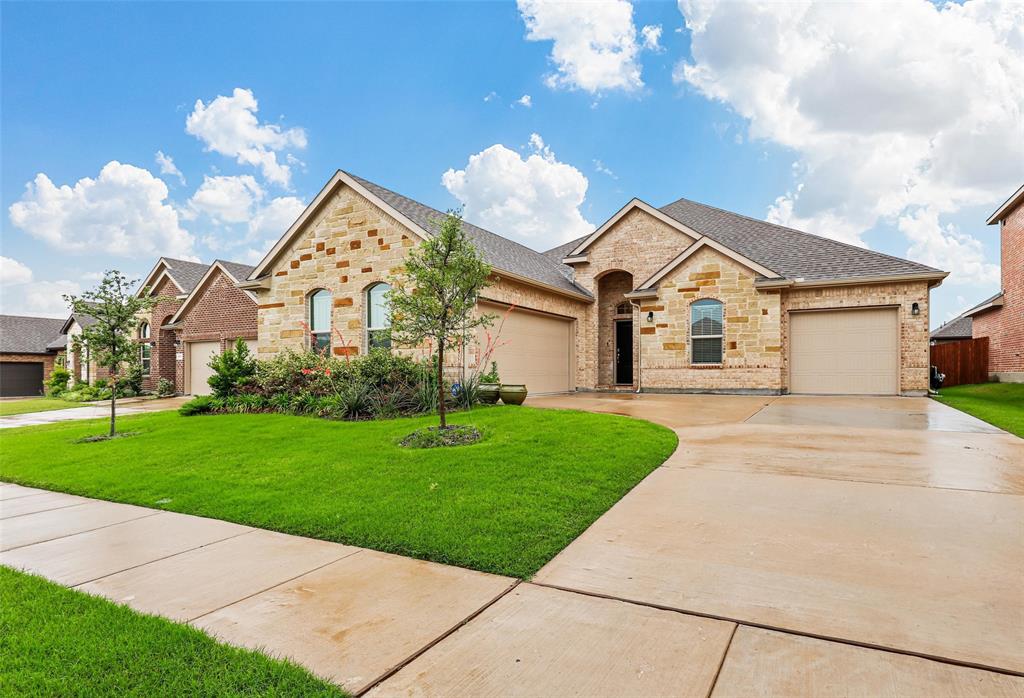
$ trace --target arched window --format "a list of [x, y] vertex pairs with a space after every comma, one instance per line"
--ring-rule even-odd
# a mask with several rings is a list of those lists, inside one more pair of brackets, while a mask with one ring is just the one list
[[151, 332], [149, 323], [142, 322], [139, 327], [140, 349], [140, 361], [142, 368], [143, 376], [149, 376], [151, 372], [151, 365], [152, 347], [150, 342]]
[[312, 293], [309, 297], [309, 322], [311, 337], [311, 348], [316, 351], [325, 352], [330, 352], [331, 342], [331, 295], [329, 291], [321, 289]]
[[691, 329], [692, 351], [691, 363], [696, 364], [721, 364], [723, 355], [722, 347], [723, 341], [723, 304], [719, 301], [711, 299], [701, 299], [691, 304]]
[[386, 294], [392, 289], [387, 283], [377, 283], [366, 290], [367, 324], [367, 335], [369, 348], [379, 347], [390, 348], [391, 342], [388, 330], [391, 324], [390, 315]]
[[632, 305], [628, 301], [619, 304], [615, 309], [615, 315], [619, 316], [624, 315], [632, 315]]

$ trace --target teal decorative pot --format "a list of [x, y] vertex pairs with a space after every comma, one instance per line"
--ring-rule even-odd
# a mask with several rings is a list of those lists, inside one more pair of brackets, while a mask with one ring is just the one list
[[500, 388], [500, 396], [503, 403], [510, 405], [521, 405], [525, 400], [528, 394], [527, 387], [521, 384], [502, 384]]
[[484, 404], [495, 404], [498, 402], [501, 385], [496, 383], [481, 383], [479, 386], [479, 390], [480, 402]]

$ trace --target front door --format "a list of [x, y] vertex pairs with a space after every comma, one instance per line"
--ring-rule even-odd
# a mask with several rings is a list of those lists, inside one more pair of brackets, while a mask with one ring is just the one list
[[615, 322], [615, 383], [622, 385], [633, 385], [633, 320], [620, 320]]

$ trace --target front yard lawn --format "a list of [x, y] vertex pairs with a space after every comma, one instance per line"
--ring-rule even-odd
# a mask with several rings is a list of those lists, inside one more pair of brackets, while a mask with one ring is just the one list
[[5, 416], [72, 408], [86, 406], [82, 403], [75, 403], [55, 398], [40, 397], [17, 400], [6, 400], [0, 401], [0, 416]]
[[262, 654], [221, 644], [199, 630], [152, 616], [144, 615], [97, 597], [74, 591], [42, 579], [0, 566], [0, 692], [7, 695], [99, 696], [103, 695], [172, 696], [270, 695], [345, 696], [342, 690], [319, 679], [294, 664], [270, 658]]
[[671, 454], [678, 441], [671, 429], [616, 415], [502, 406], [452, 415], [451, 422], [475, 424], [484, 437], [477, 444], [452, 448], [405, 449], [397, 442], [416, 428], [437, 422], [435, 417], [366, 422], [339, 422], [275, 414], [238, 414], [184, 417], [170, 411], [119, 419], [119, 430], [140, 432], [137, 436], [97, 443], [74, 443], [77, 438], [103, 431], [97, 422], [69, 422], [6, 431], [0, 455], [0, 480], [214, 518], [527, 579]]
[[1016, 435], [1024, 438], [1024, 384], [1004, 383], [986, 383], [980, 384], [955, 386], [941, 389], [936, 399], [942, 402]]

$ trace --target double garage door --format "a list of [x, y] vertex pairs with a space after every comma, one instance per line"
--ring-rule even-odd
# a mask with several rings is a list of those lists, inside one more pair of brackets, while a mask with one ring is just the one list
[[44, 363], [40, 362], [0, 362], [0, 396], [4, 397], [27, 396], [33, 396], [42, 394], [43, 390]]
[[790, 312], [790, 392], [817, 394], [863, 394], [882, 395], [899, 393], [899, 333], [898, 308], [869, 308], [860, 309]]
[[525, 384], [531, 394], [572, 391], [574, 384], [572, 377], [574, 336], [572, 320], [533, 312], [517, 308], [506, 316], [507, 307], [481, 302], [481, 311], [498, 317], [489, 331], [494, 335], [501, 324], [501, 334], [492, 357], [497, 363], [502, 383]]
[[[203, 395], [210, 394], [211, 390], [208, 383], [208, 378], [214, 373], [208, 365], [211, 359], [221, 352], [221, 344], [218, 340], [209, 342], [189, 342], [187, 346], [188, 356], [186, 362], [187, 382], [187, 393], [194, 395]], [[256, 353], [256, 340], [245, 340], [252, 354]]]

